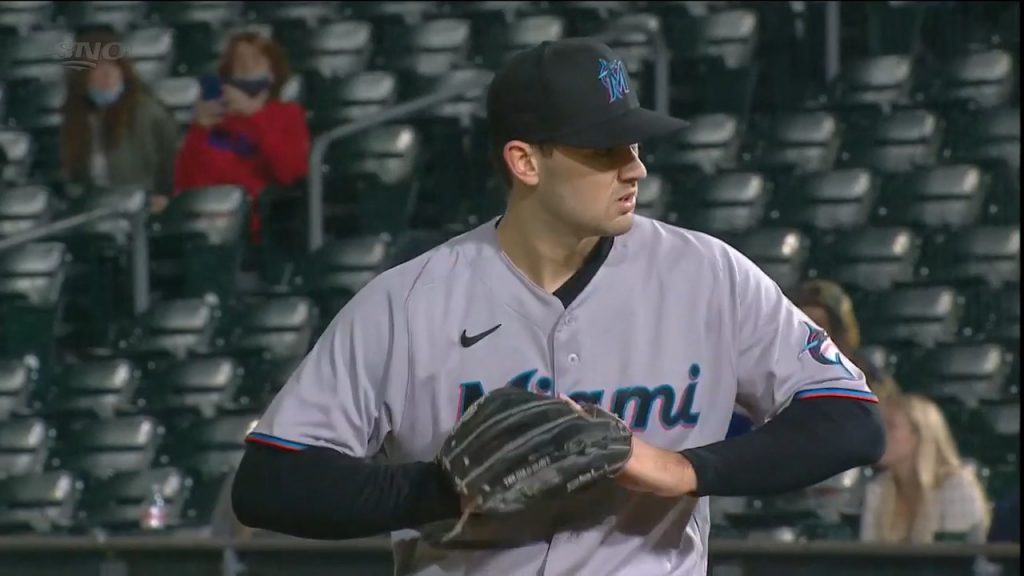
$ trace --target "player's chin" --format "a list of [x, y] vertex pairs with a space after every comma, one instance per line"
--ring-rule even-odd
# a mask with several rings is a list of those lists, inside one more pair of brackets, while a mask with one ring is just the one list
[[632, 228], [634, 221], [634, 213], [631, 211], [626, 213], [617, 215], [606, 224], [605, 235], [619, 235], [624, 234]]

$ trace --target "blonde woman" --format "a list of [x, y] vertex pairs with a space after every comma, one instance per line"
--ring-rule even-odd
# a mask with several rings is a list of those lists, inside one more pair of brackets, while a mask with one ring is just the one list
[[934, 402], [920, 395], [908, 394], [891, 398], [882, 406], [886, 432], [886, 450], [878, 465], [884, 470], [868, 484], [866, 489], [861, 520], [861, 540], [866, 541], [897, 543], [929, 543], [946, 534], [978, 543], [984, 542], [990, 520], [988, 502], [973, 467], [963, 464], [943, 413]]

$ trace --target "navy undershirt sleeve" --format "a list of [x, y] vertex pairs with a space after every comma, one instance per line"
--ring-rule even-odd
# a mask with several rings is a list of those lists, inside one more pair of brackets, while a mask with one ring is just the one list
[[400, 529], [418, 527], [435, 521], [458, 517], [460, 510], [459, 498], [438, 464], [430, 462], [387, 464], [349, 456], [328, 448], [312, 447], [298, 451], [286, 451], [267, 446], [250, 443], [237, 471], [232, 488], [232, 506], [240, 522], [247, 526], [308, 539], [347, 539], [373, 536]]
[[851, 399], [826, 397], [795, 401], [764, 425], [748, 433], [705, 446], [686, 450], [681, 453], [692, 463], [697, 479], [699, 496], [748, 496], [778, 494], [795, 490], [823, 481], [849, 469], [874, 464], [881, 458], [885, 442], [884, 430], [878, 408], [874, 403]]

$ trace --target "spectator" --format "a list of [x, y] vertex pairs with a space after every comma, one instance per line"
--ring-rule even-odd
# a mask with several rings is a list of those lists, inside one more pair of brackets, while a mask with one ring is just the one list
[[149, 192], [154, 210], [164, 205], [173, 185], [173, 166], [178, 140], [177, 126], [171, 114], [148, 89], [136, 73], [131, 60], [120, 48], [118, 36], [108, 31], [94, 31], [82, 35], [77, 41], [91, 47], [87, 54], [97, 55], [87, 70], [69, 71], [60, 137], [63, 179], [69, 196], [76, 196], [91, 188], [133, 186], [143, 188]]
[[303, 109], [298, 104], [280, 101], [281, 88], [290, 75], [288, 64], [281, 48], [273, 41], [251, 32], [244, 32], [231, 37], [217, 68], [224, 94], [218, 99], [198, 102], [194, 121], [189, 129], [176, 163], [175, 176], [175, 194], [194, 187], [225, 184], [241, 185], [246, 191], [251, 203], [250, 233], [253, 243], [260, 238], [259, 197], [268, 185], [290, 186], [306, 176], [310, 139]]
[[985, 541], [989, 523], [988, 503], [973, 467], [963, 463], [945, 418], [935, 403], [920, 395], [908, 394], [890, 399], [882, 406], [886, 429], [886, 450], [878, 465], [883, 471], [868, 484], [865, 492], [861, 520], [861, 540], [894, 543], [928, 543], [944, 536], [966, 537], [969, 542], [981, 543]]
[[850, 297], [837, 283], [826, 280], [808, 280], [801, 285], [794, 301], [809, 317], [829, 334], [839, 350], [865, 374], [869, 388], [883, 401], [888, 398], [900, 393], [899, 387], [891, 375], [882, 368], [873, 364], [859, 352], [861, 344], [859, 324]]

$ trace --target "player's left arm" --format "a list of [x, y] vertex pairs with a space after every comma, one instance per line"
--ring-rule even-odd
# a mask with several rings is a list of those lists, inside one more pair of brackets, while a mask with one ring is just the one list
[[735, 326], [736, 364], [738, 383], [737, 402], [749, 410], [755, 422], [768, 421], [751, 433], [678, 453], [650, 446], [636, 438], [634, 455], [619, 479], [627, 486], [669, 497], [687, 494], [720, 496], [770, 494], [794, 490], [825, 480], [845, 470], [877, 462], [884, 449], [884, 430], [874, 394], [869, 391], [863, 374], [833, 346], [827, 335], [783, 295], [777, 284], [740, 253], [730, 250], [722, 265], [724, 283], [730, 290], [727, 315]]

